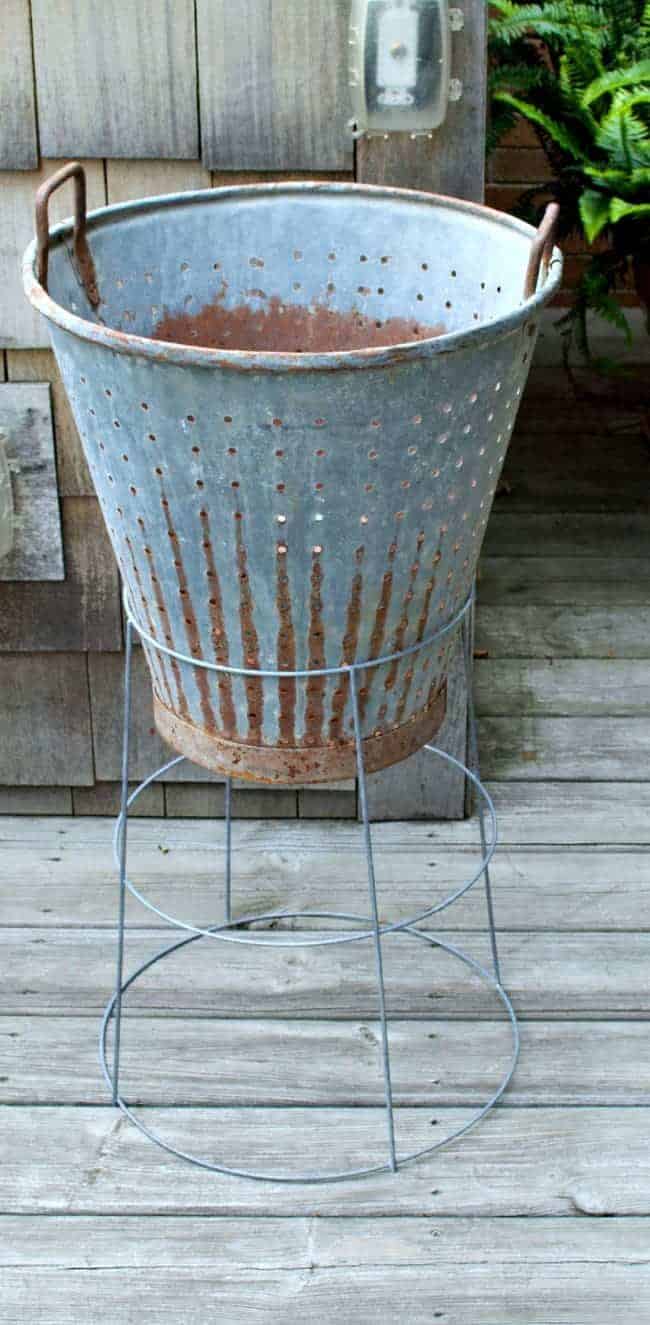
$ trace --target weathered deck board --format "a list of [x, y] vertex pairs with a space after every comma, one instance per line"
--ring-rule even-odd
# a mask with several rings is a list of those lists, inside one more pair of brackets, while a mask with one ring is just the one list
[[[527, 1110], [497, 1109], [486, 1123], [431, 1160], [406, 1167], [397, 1179], [390, 1173], [313, 1187], [250, 1183], [186, 1166], [147, 1142], [128, 1121], [111, 1108], [14, 1107], [0, 1109], [0, 1140], [3, 1174], [1, 1212], [146, 1215], [184, 1213], [242, 1216], [272, 1210], [275, 1215], [410, 1215], [497, 1216], [650, 1215], [650, 1109], [535, 1109], [532, 1118]], [[359, 1157], [371, 1164], [386, 1160], [385, 1117], [382, 1109], [280, 1109], [144, 1109], [141, 1116], [181, 1147], [271, 1171], [276, 1153], [287, 1167], [299, 1157], [303, 1172], [323, 1168], [330, 1157]], [[428, 1110], [397, 1109], [396, 1121], [399, 1149], [433, 1142]], [[470, 1117], [468, 1109], [437, 1110], [436, 1138], [441, 1140]]]
[[[385, 1325], [406, 1317], [412, 1325], [431, 1325], [432, 1315], [450, 1315], [456, 1325], [519, 1325], [534, 1295], [537, 1321], [568, 1319], [566, 1310], [575, 1310], [592, 1325], [611, 1325], [611, 1302], [615, 1301], [617, 1312], [644, 1313], [650, 1311], [650, 1270], [641, 1260], [632, 1264], [622, 1256], [619, 1261], [580, 1265], [580, 1288], [577, 1284], [575, 1265], [554, 1263], [552, 1272], [528, 1263], [473, 1267], [470, 1274], [460, 1258], [456, 1265], [390, 1266], [356, 1267], [343, 1277], [337, 1265], [323, 1268], [316, 1266], [276, 1270], [245, 1269], [135, 1270], [111, 1269], [89, 1272], [77, 1269], [53, 1276], [51, 1271], [5, 1271], [0, 1321], [14, 1322], [28, 1292], [47, 1304], [47, 1315], [32, 1315], [31, 1320], [64, 1325], [92, 1310], [93, 1325], [112, 1324], [124, 1312], [145, 1325], [166, 1325], [171, 1313], [182, 1313], [183, 1325], [203, 1325], [218, 1304], [224, 1319], [271, 1325], [298, 1325], [307, 1318], [323, 1321], [335, 1319], [342, 1325], [356, 1325], [363, 1319]], [[432, 1313], [432, 1303], [447, 1309]]]
[[[650, 855], [647, 850], [531, 848], [502, 845], [490, 869], [500, 930], [583, 931], [637, 931], [650, 928]], [[113, 928], [116, 920], [117, 874], [113, 861], [109, 834], [94, 833], [92, 824], [88, 842], [67, 850], [53, 837], [29, 851], [19, 842], [2, 850], [5, 887], [0, 898], [0, 923], [6, 926]], [[233, 886], [235, 913], [242, 915], [284, 908], [295, 912], [304, 908], [367, 911], [366, 861], [358, 842], [348, 840], [335, 847], [336, 822], [310, 834], [295, 835], [295, 845], [266, 850], [262, 838], [256, 847], [238, 850]], [[161, 824], [157, 840], [139, 846], [135, 823], [131, 833], [130, 876], [137, 887], [166, 911], [187, 921], [218, 917], [223, 894], [224, 856], [221, 832], [202, 834], [202, 840], [186, 846]], [[415, 915], [440, 902], [473, 875], [478, 866], [478, 852], [464, 845], [452, 850], [435, 846], [422, 833], [420, 842], [385, 841], [378, 858], [377, 879], [380, 916]], [[425, 928], [484, 929], [486, 918], [484, 891], [479, 881], [462, 902], [425, 922]], [[139, 928], [151, 928], [152, 916], [133, 898], [127, 900], [128, 925]], [[94, 793], [75, 790], [75, 807], [84, 794]]]
[[650, 655], [650, 606], [632, 608], [618, 606], [613, 592], [611, 606], [543, 606], [527, 603], [515, 607], [486, 605], [477, 612], [476, 649], [487, 650], [490, 657], [515, 658], [543, 658], [551, 656], [576, 659], [587, 658], [628, 658], [647, 659]]
[[[142, 1013], [124, 1023], [122, 1077], [125, 1094], [146, 1104], [291, 1106], [310, 1104], [345, 1106], [381, 1106], [383, 1095], [379, 1072], [379, 1038], [377, 1022], [242, 1020], [171, 1018], [163, 1020]], [[522, 1054], [513, 1085], [505, 1096], [504, 1107], [650, 1105], [650, 1064], [647, 1053], [648, 1021], [526, 1021], [521, 1024]], [[393, 1092], [397, 1104], [430, 1107], [480, 1105], [496, 1085], [511, 1052], [510, 1029], [505, 1021], [390, 1021]], [[0, 1104], [107, 1104], [107, 1089], [99, 1067], [95, 1029], [89, 1017], [45, 1015], [0, 1017], [3, 1074], [0, 1080]]]
[[[377, 1016], [377, 995], [372, 945], [343, 944], [326, 949], [260, 946], [253, 954], [247, 944], [220, 943], [217, 955], [207, 939], [157, 965], [129, 993], [129, 1007], [162, 1016], [176, 1013], [197, 1016], [356, 1019]], [[593, 1019], [650, 1017], [650, 933], [554, 934], [517, 932], [501, 934], [499, 949], [504, 980], [520, 1014], [545, 1019], [580, 1017]], [[106, 1003], [113, 982], [114, 943], [106, 931], [31, 930], [0, 931], [0, 1005], [5, 1014], [73, 1012], [96, 1017]], [[426, 943], [404, 935], [384, 941], [384, 960], [389, 1012], [396, 1017], [494, 1018], [501, 1015], [500, 1002], [461, 963]], [[127, 938], [126, 971], [130, 971], [164, 945], [170, 936], [160, 932], [138, 931]], [[476, 934], [452, 930], [450, 940], [481, 960], [489, 962], [487, 939], [481, 942]]]

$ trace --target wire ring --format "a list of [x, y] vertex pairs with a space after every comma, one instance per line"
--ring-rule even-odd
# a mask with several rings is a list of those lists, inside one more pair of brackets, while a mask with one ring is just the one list
[[[125, 879], [125, 887], [143, 906], [164, 921], [192, 935], [254, 946], [314, 947], [368, 940], [374, 938], [374, 928], [317, 938], [306, 938], [300, 941], [289, 939], [284, 940], [275, 935], [272, 939], [231, 932], [232, 926], [227, 923], [219, 927], [204, 927], [183, 921], [158, 907], [135, 886], [127, 875]], [[412, 917], [379, 927], [380, 937], [408, 929], [443, 911], [471, 890], [484, 875], [492, 860], [498, 843], [498, 831], [496, 813], [492, 799], [480, 779], [465, 765], [453, 756], [435, 746], [427, 745], [424, 749], [438, 756], [463, 773], [472, 783], [481, 797], [487, 810], [491, 827], [490, 840], [473, 875], [440, 902]], [[295, 919], [310, 913], [315, 920], [327, 916], [344, 920], [351, 919], [346, 913], [299, 912], [280, 910], [257, 915], [238, 917], [236, 925], [247, 925], [263, 921]], [[185, 756], [178, 756], [153, 773], [132, 792], [127, 803], [127, 811], [151, 784], [184, 760]], [[121, 813], [116, 820], [113, 836], [114, 861], [119, 871], [121, 838], [123, 818]]]
[[[511, 1082], [519, 1056], [520, 1040], [515, 1011], [505, 990], [485, 968], [454, 945], [411, 926], [401, 932], [410, 934], [458, 959], [485, 983], [499, 998], [508, 1016], [512, 1033], [512, 1053], [507, 1067], [499, 1085], [486, 1102], [469, 1120], [441, 1141], [397, 1157], [398, 1169], [446, 1146], [475, 1127], [498, 1102]], [[173, 1146], [138, 1118], [122, 1095], [118, 1094], [115, 1102], [125, 1116], [149, 1139], [165, 1151], [200, 1168], [224, 1175], [256, 1181], [281, 1183], [285, 1185], [322, 1184], [371, 1176], [392, 1170], [389, 1162], [360, 1168], [323, 1174], [313, 1173], [298, 1175], [255, 1172], [210, 1162]], [[199, 940], [203, 935], [199, 934], [182, 939], [163, 949], [141, 965], [121, 986], [122, 996], [148, 970], [169, 955]], [[100, 1028], [99, 1053], [103, 1074], [109, 1088], [113, 1089], [113, 1079], [107, 1063], [107, 1037], [117, 998], [116, 992], [107, 1005]], [[363, 923], [364, 918], [352, 915], [346, 918]], [[321, 915], [337, 918], [336, 912]]]

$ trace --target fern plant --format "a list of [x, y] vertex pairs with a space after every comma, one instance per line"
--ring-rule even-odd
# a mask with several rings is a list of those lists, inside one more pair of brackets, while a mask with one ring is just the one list
[[490, 0], [490, 41], [491, 147], [495, 146], [521, 115], [533, 126], [553, 171], [553, 182], [524, 192], [519, 210], [530, 219], [537, 219], [539, 195], [551, 192], [560, 204], [563, 235], [581, 230], [593, 251], [563, 325], [569, 344], [575, 338], [588, 356], [587, 313], [592, 309], [630, 337], [630, 328], [616, 293], [622, 284], [634, 278], [650, 324], [650, 0], [542, 0], [534, 4], [508, 0]]

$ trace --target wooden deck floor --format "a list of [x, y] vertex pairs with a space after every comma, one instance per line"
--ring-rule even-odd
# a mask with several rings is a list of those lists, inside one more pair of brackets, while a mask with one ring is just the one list
[[[0, 1145], [0, 1323], [33, 1325], [303, 1322], [481, 1325], [641, 1325], [650, 1319], [650, 762], [650, 616], [647, 457], [635, 433], [595, 434], [582, 409], [568, 417], [572, 445], [537, 430], [533, 399], [529, 423], [510, 465], [511, 493], [497, 504], [483, 563], [477, 635], [477, 688], [484, 773], [500, 813], [501, 849], [493, 872], [504, 977], [522, 1021], [522, 1059], [507, 1100], [476, 1131], [431, 1158], [393, 1175], [318, 1187], [258, 1185], [189, 1168], [155, 1148], [108, 1106], [95, 1055], [97, 1025], [112, 980], [115, 885], [109, 850], [110, 822], [98, 819], [2, 819]], [[278, 952], [199, 943], [152, 972], [133, 993], [124, 1033], [125, 1088], [173, 1142], [232, 1163], [326, 1165], [384, 1156], [371, 952], [350, 947]], [[494, 1002], [451, 961], [406, 937], [385, 942], [399, 1148], [417, 1147], [459, 1125], [495, 1081], [507, 1047], [507, 1030]], [[277, 905], [364, 909], [364, 866], [356, 826], [346, 823], [239, 822], [234, 890], [240, 911]], [[131, 876], [174, 913], [212, 923], [219, 917], [221, 823], [140, 820], [131, 827]], [[440, 896], [473, 863], [476, 824], [382, 824], [375, 829], [381, 914], [415, 910]], [[486, 957], [483, 905], [478, 891], [444, 917], [449, 938]], [[128, 967], [159, 947], [166, 937], [135, 904], [129, 907]]]

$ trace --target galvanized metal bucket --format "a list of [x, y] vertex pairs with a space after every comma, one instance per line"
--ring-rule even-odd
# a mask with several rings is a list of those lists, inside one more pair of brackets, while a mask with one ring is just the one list
[[[75, 163], [50, 180], [38, 198], [37, 239], [24, 257], [25, 292], [46, 319], [133, 613], [146, 635], [176, 652], [229, 667], [289, 673], [274, 680], [201, 669], [146, 646], [158, 729], [174, 749], [223, 774], [289, 783], [351, 776], [356, 764], [348, 679], [345, 674], [297, 679], [290, 674], [401, 654], [454, 618], [470, 595], [487, 520], [532, 356], [540, 312], [561, 281], [561, 256], [552, 247], [552, 213], [537, 232], [517, 220], [479, 206], [431, 195], [342, 183], [241, 186], [152, 199], [101, 209], [86, 217], [84, 171]], [[399, 761], [435, 735], [444, 715], [452, 634], [362, 674], [359, 695], [365, 763], [369, 771]], [[72, 173], [77, 187], [75, 220], [48, 231], [48, 194]]]

